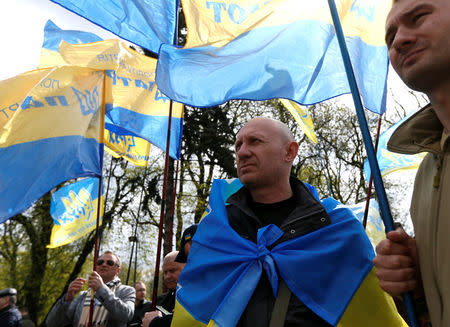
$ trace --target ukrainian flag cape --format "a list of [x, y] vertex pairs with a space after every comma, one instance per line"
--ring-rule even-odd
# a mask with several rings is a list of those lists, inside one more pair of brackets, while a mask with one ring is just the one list
[[[228, 224], [225, 202], [229, 195], [241, 186], [240, 181], [215, 180], [212, 187], [207, 214], [196, 232], [187, 265], [180, 276], [177, 293], [177, 300], [172, 326], [235, 326], [243, 312], [264, 270], [269, 278], [275, 297], [278, 291], [279, 279], [283, 279], [293, 294], [313, 311], [335, 327], [341, 321], [340, 326], [379, 326], [383, 323], [387, 326], [401, 326], [403, 322], [393, 309], [393, 305], [383, 293], [373, 291], [376, 280], [371, 272], [372, 268], [373, 249], [362, 227], [350, 210], [331, 198], [323, 200], [322, 204], [331, 218], [332, 224], [303, 236], [291, 239], [271, 247], [284, 233], [273, 223], [259, 230], [257, 244], [240, 237]], [[377, 324], [370, 324], [370, 312], [361, 312], [359, 323], [354, 315], [347, 317], [343, 314], [360, 286], [364, 286], [366, 292], [371, 293], [372, 298], [382, 304], [375, 309], [380, 315], [376, 317]], [[387, 318], [384, 310], [390, 309]], [[363, 281], [370, 278], [370, 285]]]

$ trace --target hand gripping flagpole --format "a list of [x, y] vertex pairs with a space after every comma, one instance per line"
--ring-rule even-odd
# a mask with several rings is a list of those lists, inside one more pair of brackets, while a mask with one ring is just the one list
[[[360, 96], [349, 55], [339, 17], [334, 0], [328, 0], [329, 6], [341, 52], [354, 103], [367, 154], [378, 198], [386, 233], [393, 230], [393, 219], [390, 210], [379, 167], [369, 131]], [[410, 293], [403, 293], [403, 299], [407, 312], [410, 326], [415, 327], [419, 326], [415, 313], [413, 301]]]

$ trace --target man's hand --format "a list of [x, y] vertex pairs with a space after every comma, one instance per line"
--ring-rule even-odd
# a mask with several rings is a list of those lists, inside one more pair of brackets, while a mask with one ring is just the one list
[[162, 317], [162, 313], [160, 311], [156, 310], [157, 311], [146, 312], [144, 317], [142, 321], [142, 327], [148, 327], [152, 320], [157, 317]]
[[416, 242], [413, 238], [406, 234], [403, 229], [400, 228], [387, 234], [387, 239], [380, 242], [376, 248], [377, 255], [373, 261], [376, 268], [376, 274], [379, 280], [381, 288], [394, 297], [413, 290], [415, 297], [423, 296], [423, 291]]
[[88, 280], [88, 284], [90, 288], [96, 292], [104, 285], [105, 285], [101, 276], [95, 271], [93, 271], [89, 276]]
[[66, 293], [65, 301], [72, 301], [75, 295], [79, 292], [86, 281], [86, 279], [79, 277], [70, 283], [67, 294]]

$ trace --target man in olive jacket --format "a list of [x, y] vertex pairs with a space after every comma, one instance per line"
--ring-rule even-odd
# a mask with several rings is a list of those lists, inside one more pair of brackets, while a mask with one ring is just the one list
[[414, 224], [415, 239], [408, 235], [401, 229], [388, 233], [387, 238], [377, 246], [377, 256], [374, 260], [381, 287], [393, 296], [409, 291], [413, 292], [420, 316], [426, 319], [429, 314], [433, 327], [450, 326], [450, 227], [450, 90], [450, 0], [395, 0], [386, 23], [386, 40], [392, 65], [404, 82], [413, 89], [427, 94], [431, 103], [406, 121], [395, 131], [387, 147], [392, 151], [408, 154], [428, 152], [417, 172], [410, 213]]

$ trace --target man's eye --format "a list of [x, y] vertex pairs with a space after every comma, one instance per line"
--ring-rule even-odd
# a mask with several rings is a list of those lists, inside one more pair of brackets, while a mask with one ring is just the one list
[[427, 13], [429, 12], [421, 12], [419, 13], [415, 15], [414, 15], [412, 19], [414, 23], [418, 21], [421, 18], [429, 14]]

